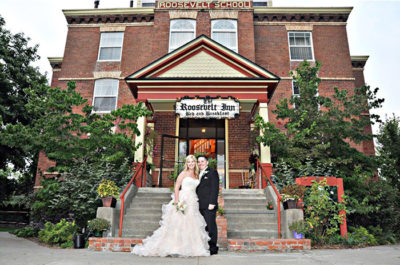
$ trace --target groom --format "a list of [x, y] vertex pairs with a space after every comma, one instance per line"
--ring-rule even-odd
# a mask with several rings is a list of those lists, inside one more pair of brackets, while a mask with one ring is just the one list
[[217, 171], [208, 167], [208, 158], [202, 155], [198, 157], [198, 166], [200, 170], [200, 183], [196, 190], [199, 200], [199, 206], [200, 212], [204, 218], [207, 225], [206, 229], [210, 237], [209, 245], [210, 247], [210, 254], [213, 255], [218, 253], [217, 240], [217, 236], [216, 213], [218, 208], [218, 204], [217, 202], [218, 198], [219, 186], [219, 177]]

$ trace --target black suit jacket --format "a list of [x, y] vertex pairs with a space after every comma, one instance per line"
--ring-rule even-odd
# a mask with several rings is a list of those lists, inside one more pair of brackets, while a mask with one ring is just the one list
[[198, 196], [199, 200], [199, 208], [202, 209], [208, 209], [209, 204], [211, 204], [215, 205], [215, 206], [214, 210], [218, 208], [218, 204], [219, 182], [219, 178], [218, 173], [216, 170], [212, 169], [209, 167], [204, 171], [208, 171], [207, 173], [203, 175], [199, 184], [196, 189], [196, 192]]

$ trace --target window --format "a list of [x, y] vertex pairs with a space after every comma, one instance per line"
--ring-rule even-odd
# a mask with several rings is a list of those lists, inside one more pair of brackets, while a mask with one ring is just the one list
[[236, 52], [238, 52], [237, 38], [237, 21], [235, 20], [213, 20], [212, 23], [211, 38], [216, 41], [230, 49]]
[[190, 41], [194, 39], [195, 37], [196, 20], [184, 19], [177, 19], [175, 20], [171, 20], [170, 27], [170, 33], [169, 52], [170, 52], [176, 49]]
[[261, 6], [264, 7], [268, 6], [268, 1], [266, 0], [253, 0], [253, 7]]
[[297, 85], [295, 80], [292, 80], [292, 91], [294, 96], [300, 96], [300, 90], [298, 86]]
[[98, 60], [101, 61], [120, 61], [121, 57], [123, 38], [124, 33], [122, 32], [109, 32], [105, 33], [101, 33], [100, 46], [99, 51], [99, 55]]
[[142, 0], [142, 7], [154, 7], [155, 5], [155, 0]]
[[289, 32], [289, 40], [290, 56], [291, 60], [314, 60], [313, 53], [312, 41], [312, 37], [311, 32]]
[[102, 113], [109, 112], [116, 109], [118, 92], [119, 80], [115, 79], [100, 79], [95, 81], [94, 93], [93, 102], [93, 111]]

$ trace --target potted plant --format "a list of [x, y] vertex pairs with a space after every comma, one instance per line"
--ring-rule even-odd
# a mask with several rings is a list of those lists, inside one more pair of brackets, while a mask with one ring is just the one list
[[306, 189], [304, 186], [296, 184], [290, 184], [292, 185], [287, 185], [283, 187], [282, 187], [281, 191], [280, 191], [283, 203], [284, 209], [293, 209], [297, 208], [297, 201], [303, 197], [305, 193]]
[[101, 237], [103, 236], [103, 232], [109, 229], [110, 227], [110, 223], [109, 221], [102, 218], [94, 218], [96, 219], [89, 220], [88, 223], [88, 230], [93, 236], [97, 237]]
[[112, 207], [114, 208], [116, 204], [116, 198], [119, 194], [120, 189], [116, 185], [114, 181], [110, 180], [102, 179], [102, 180], [98, 187], [97, 192], [102, 199], [103, 205], [103, 207]]
[[289, 227], [289, 228], [293, 233], [294, 238], [297, 239], [303, 239], [304, 237], [304, 235], [307, 230], [307, 224], [306, 222], [302, 220], [300, 220], [293, 222]]

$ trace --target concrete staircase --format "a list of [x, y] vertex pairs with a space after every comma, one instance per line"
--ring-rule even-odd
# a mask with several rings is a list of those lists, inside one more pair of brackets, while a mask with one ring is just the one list
[[228, 190], [223, 190], [225, 217], [227, 220], [227, 235], [228, 239], [234, 238], [237, 239], [261, 239], [278, 238], [277, 225], [277, 219], [275, 210], [268, 210], [266, 206], [267, 202], [264, 190], [260, 189], [232, 189]]
[[161, 219], [162, 211], [162, 205], [168, 203], [171, 199], [171, 195], [172, 193], [169, 188], [139, 188], [137, 193], [130, 204], [130, 207], [126, 211], [124, 219], [122, 234], [123, 237], [136, 238], [144, 238], [150, 235], [160, 226], [159, 223]]

